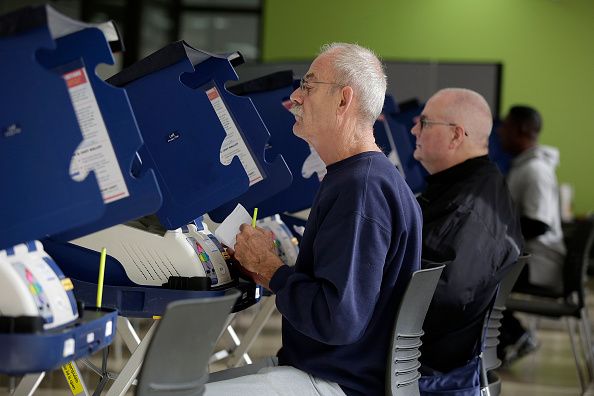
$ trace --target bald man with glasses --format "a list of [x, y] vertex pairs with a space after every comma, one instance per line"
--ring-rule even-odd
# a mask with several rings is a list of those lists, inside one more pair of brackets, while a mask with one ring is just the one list
[[411, 132], [417, 138], [414, 156], [429, 172], [426, 189], [418, 198], [423, 214], [423, 258], [436, 262], [451, 261], [444, 270], [425, 320], [421, 362], [422, 377], [420, 383], [422, 393], [432, 391], [459, 390], [465, 387], [478, 389], [478, 359], [484, 318], [496, 292], [498, 283], [511, 265], [516, 262], [523, 245], [518, 217], [504, 178], [488, 157], [488, 141], [492, 126], [492, 117], [488, 104], [480, 94], [467, 89], [449, 88], [440, 91], [430, 98]]

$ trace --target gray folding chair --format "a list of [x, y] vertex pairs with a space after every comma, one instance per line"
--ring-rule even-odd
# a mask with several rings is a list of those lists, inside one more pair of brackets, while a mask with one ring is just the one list
[[500, 328], [508, 297], [521, 272], [531, 255], [522, 255], [517, 261], [502, 280], [493, 306], [486, 320], [484, 331], [483, 348], [481, 355], [481, 388], [483, 395], [492, 396], [500, 395], [501, 389], [501, 383], [497, 375], [490, 371], [500, 367], [501, 363], [497, 356], [497, 347], [499, 343]]
[[414, 272], [408, 285], [396, 315], [388, 365], [386, 385], [386, 394], [394, 396], [416, 396], [420, 394], [418, 385], [420, 364], [418, 360], [420, 356], [421, 336], [423, 335], [422, 326], [429, 306], [442, 272], [445, 265], [432, 264], [424, 262], [422, 267], [431, 267]]
[[192, 396], [202, 395], [204, 391], [204, 385], [208, 379], [208, 361], [218, 338], [222, 331], [229, 313], [240, 294], [238, 290], [220, 297], [197, 299], [191, 299], [176, 301], [168, 305], [166, 311], [157, 328], [149, 346], [142, 366], [136, 391], [137, 396], [157, 396], [161, 395]]

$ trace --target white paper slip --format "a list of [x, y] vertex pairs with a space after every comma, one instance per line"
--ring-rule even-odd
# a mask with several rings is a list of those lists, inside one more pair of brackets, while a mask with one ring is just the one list
[[239, 232], [240, 224], [251, 224], [252, 218], [245, 208], [240, 204], [238, 204], [231, 214], [219, 225], [215, 232], [215, 236], [224, 244], [229, 247], [234, 248], [236, 241], [236, 236]]

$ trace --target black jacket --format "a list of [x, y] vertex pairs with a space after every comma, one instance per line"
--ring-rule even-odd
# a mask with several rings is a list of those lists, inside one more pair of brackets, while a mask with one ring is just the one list
[[485, 314], [494, 296], [498, 284], [509, 268], [517, 259], [523, 247], [519, 218], [510, 195], [504, 178], [494, 164], [485, 156], [471, 159], [446, 170], [427, 177], [428, 187], [418, 199], [423, 212], [423, 259], [440, 262], [451, 261], [445, 268], [430, 306], [425, 322], [421, 361], [424, 365], [438, 371], [447, 372], [466, 363], [477, 354]]

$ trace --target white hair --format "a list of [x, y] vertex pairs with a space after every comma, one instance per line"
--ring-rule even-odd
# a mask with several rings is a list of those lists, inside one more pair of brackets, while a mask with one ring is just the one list
[[320, 55], [327, 54], [332, 54], [331, 63], [333, 64], [336, 74], [336, 83], [343, 85], [352, 87], [359, 104], [359, 112], [364, 122], [374, 123], [380, 114], [383, 107], [387, 85], [387, 79], [383, 65], [373, 51], [355, 44], [347, 43], [332, 43], [321, 46]]

